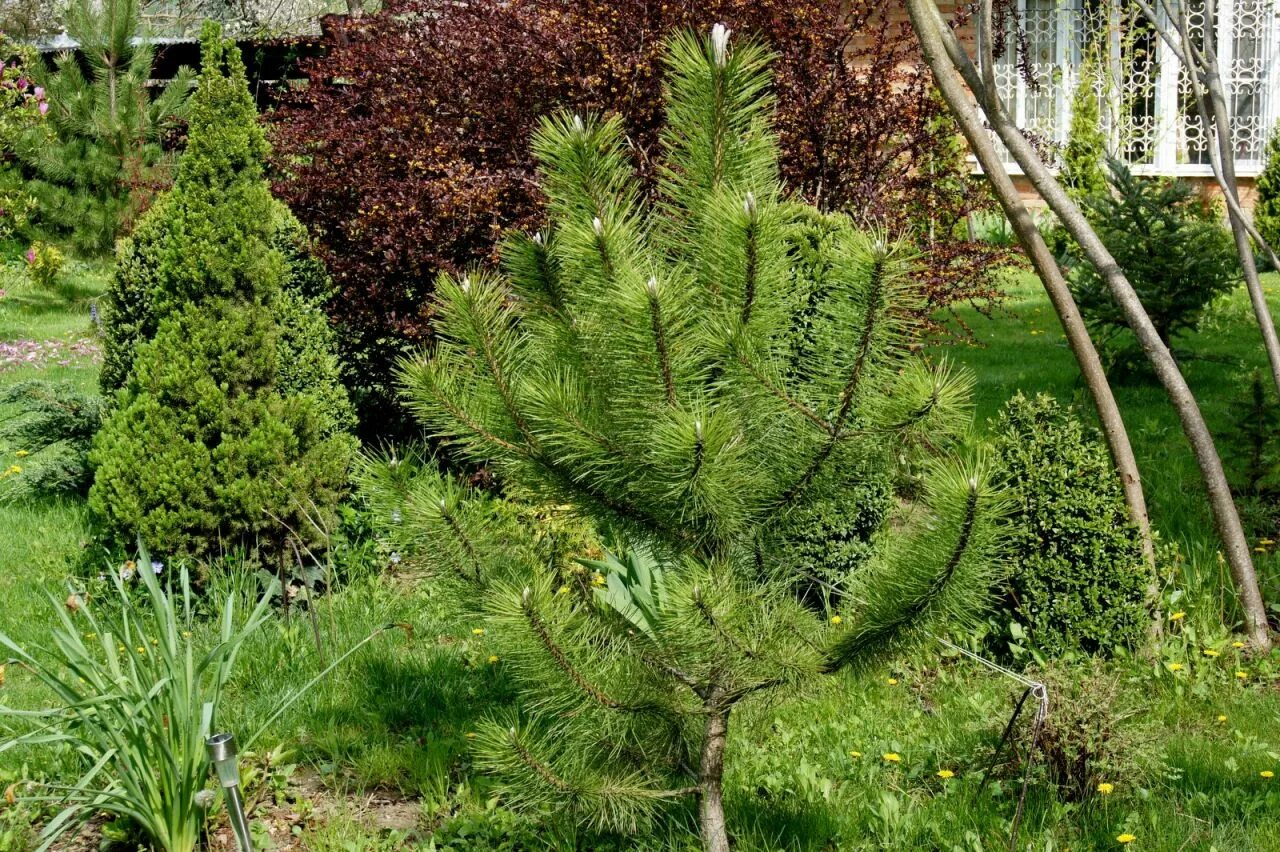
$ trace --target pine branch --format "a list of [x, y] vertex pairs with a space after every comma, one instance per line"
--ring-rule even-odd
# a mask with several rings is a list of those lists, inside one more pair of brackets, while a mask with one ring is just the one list
[[530, 628], [542, 646], [560, 670], [586, 695], [601, 706], [614, 710], [634, 710], [634, 709], [610, 697], [602, 690], [589, 682], [570, 661], [564, 651], [559, 647], [532, 601], [532, 590], [527, 587], [521, 592], [521, 610]]

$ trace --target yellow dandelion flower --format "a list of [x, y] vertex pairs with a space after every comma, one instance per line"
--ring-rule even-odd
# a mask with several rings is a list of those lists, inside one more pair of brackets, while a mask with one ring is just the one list
[[1231, 646], [1236, 649], [1242, 649], [1245, 647], [1245, 643], [1241, 641], [1234, 641]]
[[1137, 839], [1136, 836], [1130, 833], [1122, 833], [1116, 837], [1117, 842], [1121, 844], [1129, 844], [1133, 842]]
[[1184, 619], [1186, 614], [1185, 611], [1177, 611], [1170, 615], [1170, 621], [1179, 621]]
[[468, 739], [473, 739], [478, 735], [474, 732], [468, 732], [464, 735]]
[[185, 638], [189, 638], [193, 635], [191, 631], [182, 631], [181, 635]]
[[941, 769], [935, 774], [940, 778], [946, 780], [954, 777], [954, 772], [948, 769]]
[[1246, 671], [1241, 670], [1235, 672], [1235, 677], [1242, 680], [1247, 679], [1249, 675]]
[[1264, 538], [1259, 540], [1259, 544], [1269, 546], [1276, 544], [1274, 540], [1268, 538]]
[[474, 628], [471, 633], [476, 636], [482, 636], [485, 634], [485, 630], [482, 628]]
[[1214, 649], [1204, 649], [1202, 653], [1204, 656], [1212, 658], [1218, 656], [1219, 652]]
[[491, 664], [495, 664], [500, 661], [498, 655], [490, 655], [487, 661]]
[[1275, 774], [1272, 770], [1264, 770], [1260, 772], [1260, 776], [1265, 779], [1272, 779]]
[[895, 678], [889, 676], [886, 681], [888, 685], [897, 685], [899, 681]]
[[591, 581], [594, 586], [601, 586], [605, 584], [605, 577], [599, 572], [595, 572], [592, 576]]
[[834, 615], [830, 620], [832, 625], [838, 625], [842, 623], [842, 618], [838, 615]]
[[1114, 790], [1114, 785], [1108, 782], [1103, 782], [1098, 784], [1096, 791], [1105, 796], [1112, 794]]
[[894, 752], [889, 752], [882, 755], [884, 761], [894, 763], [902, 761], [900, 755]]
[[863, 756], [862, 752], [854, 750], [849, 752], [850, 758], [859, 758]]
[[1178, 672], [1184, 668], [1183, 664], [1179, 663], [1168, 663], [1167, 666], [1168, 670], [1172, 672]]
[[1254, 552], [1261, 553], [1266, 553], [1267, 549], [1262, 546], [1258, 546], [1254, 548]]
[[140, 655], [146, 655], [146, 648], [143, 646], [136, 646], [135, 651]]
[[15, 457], [19, 458], [23, 458], [29, 456], [31, 452], [24, 450], [20, 450], [15, 453]]
[[1217, 720], [1220, 724], [1226, 722], [1228, 718], [1225, 714], [1220, 714], [1217, 716]]

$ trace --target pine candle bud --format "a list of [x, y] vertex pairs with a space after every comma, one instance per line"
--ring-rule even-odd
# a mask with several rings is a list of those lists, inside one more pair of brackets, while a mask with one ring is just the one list
[[745, 197], [743, 207], [745, 213], [749, 219], [754, 219], [756, 212], [756, 201], [753, 192], [748, 191]]
[[722, 67], [726, 64], [728, 43], [729, 38], [731, 31], [726, 28], [722, 23], [716, 23], [712, 29], [711, 38], [714, 56], [717, 66]]
[[469, 293], [470, 288], [471, 284], [470, 280], [469, 275], [464, 275], [460, 283], [460, 288], [463, 293]]
[[658, 284], [656, 277], [651, 276], [646, 283], [646, 288], [651, 297], [657, 298]]
[[597, 237], [602, 238], [604, 232], [602, 220], [598, 217], [594, 217], [592, 225], [594, 231]]
[[585, 132], [585, 125], [581, 115], [575, 114], [572, 118], [572, 125], [574, 130], [579, 133]]

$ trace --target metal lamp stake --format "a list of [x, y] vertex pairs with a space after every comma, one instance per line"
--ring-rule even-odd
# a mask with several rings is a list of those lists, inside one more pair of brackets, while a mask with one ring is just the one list
[[220, 783], [227, 795], [227, 812], [241, 852], [254, 852], [243, 802], [239, 787], [240, 779], [237, 758], [237, 750], [233, 733], [220, 733], [209, 737], [206, 741], [208, 756], [214, 767]]

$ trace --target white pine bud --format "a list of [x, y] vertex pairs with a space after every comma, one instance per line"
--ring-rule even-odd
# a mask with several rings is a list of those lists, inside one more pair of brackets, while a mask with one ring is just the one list
[[575, 113], [572, 118], [572, 125], [574, 130], [579, 133], [585, 132], [585, 125], [581, 116]]
[[726, 28], [722, 23], [716, 23], [712, 29], [711, 38], [715, 61], [718, 66], [722, 67], [726, 64], [729, 38], [731, 31]]
[[658, 283], [655, 277], [651, 276], [647, 281], [646, 288], [651, 295], [656, 297], [658, 289]]
[[750, 218], [754, 219], [756, 211], [756, 201], [753, 192], [748, 191], [745, 197], [743, 206], [745, 214]]
[[599, 217], [594, 217], [592, 225], [593, 229], [597, 237], [603, 237], [604, 229], [602, 221]]

